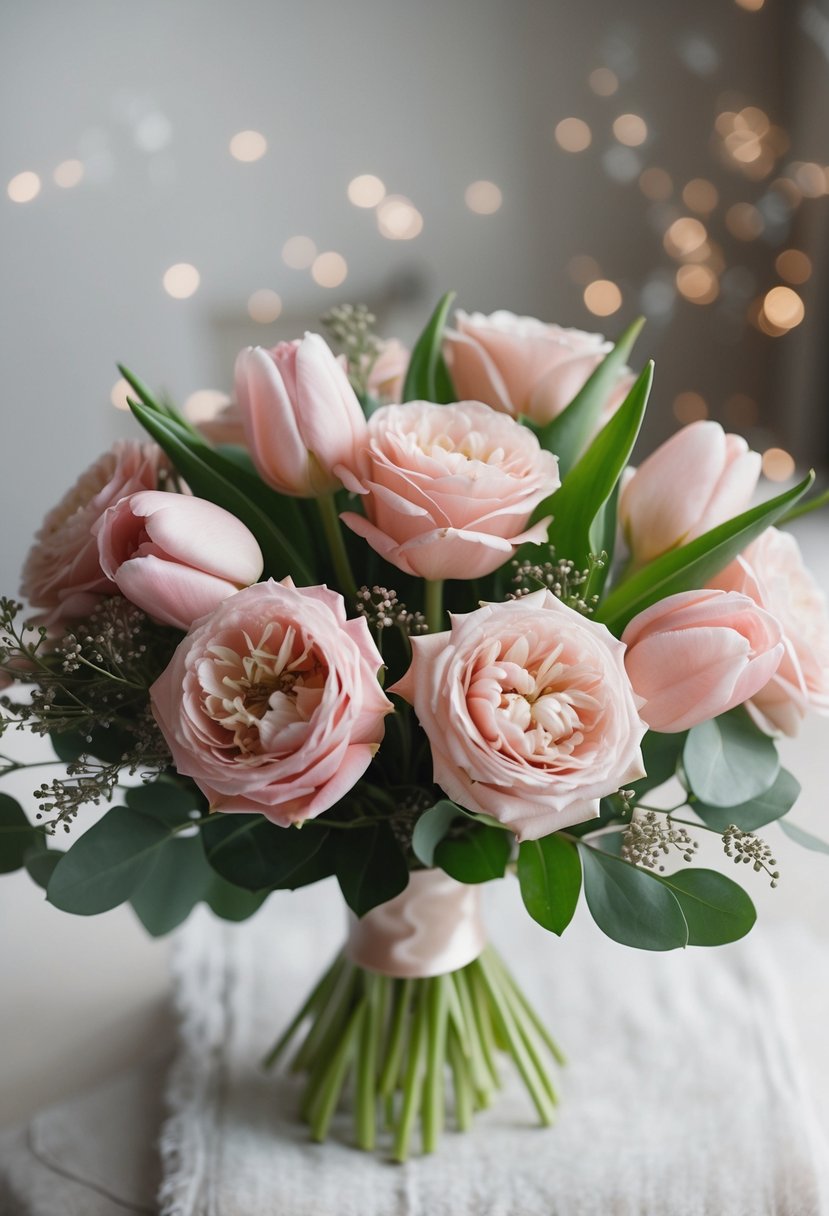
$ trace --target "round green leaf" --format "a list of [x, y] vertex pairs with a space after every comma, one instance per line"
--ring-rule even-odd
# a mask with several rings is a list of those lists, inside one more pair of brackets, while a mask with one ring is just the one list
[[206, 862], [200, 836], [170, 838], [161, 848], [156, 861], [147, 875], [133, 892], [130, 903], [146, 930], [154, 937], [162, 936], [175, 928], [185, 920], [196, 903], [207, 896], [214, 874]]
[[44, 847], [37, 846], [27, 851], [24, 858], [24, 865], [32, 880], [45, 891], [55, 867], [64, 853], [58, 850], [48, 850]]
[[199, 801], [204, 799], [198, 791], [190, 789], [167, 777], [162, 777], [155, 781], [131, 787], [125, 792], [125, 802], [131, 808], [153, 817], [171, 826], [179, 826], [193, 819], [193, 813], [199, 811]]
[[561, 935], [569, 924], [575, 911], [581, 889], [582, 873], [578, 851], [574, 843], [556, 834], [538, 840], [523, 842], [519, 848], [517, 870], [522, 899], [531, 917], [548, 930]]
[[829, 844], [798, 826], [784, 819], [780, 819], [780, 826], [784, 833], [791, 839], [800, 845], [812, 851], [829, 854]]
[[462, 815], [462, 811], [450, 800], [442, 800], [421, 814], [414, 827], [412, 839], [412, 848], [415, 855], [422, 864], [428, 867], [433, 866], [435, 848], [445, 837], [452, 823]]
[[647, 792], [664, 784], [674, 777], [682, 754], [687, 732], [680, 732], [673, 734], [664, 734], [648, 730], [642, 741], [642, 753], [646, 776], [630, 784], [638, 799]]
[[780, 762], [773, 740], [754, 724], [746, 711], [740, 708], [693, 727], [689, 732], [683, 751], [683, 765], [686, 778], [692, 791], [702, 803], [714, 807], [734, 807], [749, 802], [770, 790], [780, 770]]
[[22, 808], [16, 800], [5, 794], [0, 794], [0, 873], [11, 872], [21, 868], [24, 864], [25, 855], [31, 850], [46, 850], [46, 843], [43, 831], [31, 824]]
[[376, 906], [390, 900], [403, 891], [408, 884], [409, 874], [407, 862], [388, 824], [379, 822], [370, 827], [341, 831], [335, 852], [336, 875], [345, 900], [356, 916], [362, 916]]
[[57, 863], [47, 888], [47, 897], [50, 903], [62, 910], [81, 915], [94, 915], [108, 910], [126, 901], [149, 873], [157, 858], [161, 847], [170, 837], [170, 830], [158, 820], [125, 806], [119, 806], [112, 809], [76, 841]]
[[679, 903], [688, 926], [688, 945], [717, 946], [738, 940], [749, 932], [756, 920], [756, 911], [750, 898], [740, 885], [719, 872], [705, 869], [688, 869], [669, 876], [659, 876], [659, 881], [669, 888]]
[[267, 897], [269, 891], [248, 891], [235, 886], [215, 874], [213, 881], [207, 895], [207, 903], [214, 915], [231, 922], [240, 922], [247, 919], [255, 913]]
[[723, 832], [731, 823], [744, 831], [753, 832], [786, 814], [792, 809], [801, 791], [800, 785], [791, 773], [781, 768], [776, 779], [770, 789], [748, 802], [732, 807], [709, 806], [702, 802], [693, 802], [693, 809], [707, 826]]
[[435, 864], [456, 880], [465, 883], [480, 883], [503, 877], [511, 855], [513, 839], [512, 834], [504, 829], [491, 827], [481, 823], [473, 823], [465, 835], [456, 839], [444, 839], [437, 846], [434, 852]]
[[595, 922], [607, 936], [620, 943], [637, 948], [658, 951], [687, 946], [689, 934], [687, 923], [676, 897], [656, 876], [623, 860], [581, 845], [585, 893], [588, 906]]
[[283, 828], [268, 821], [261, 814], [249, 815], [228, 814], [207, 820], [201, 827], [206, 857], [211, 867], [230, 883], [250, 891], [304, 885], [293, 881], [319, 852], [327, 837], [327, 830], [316, 824], [303, 828]]

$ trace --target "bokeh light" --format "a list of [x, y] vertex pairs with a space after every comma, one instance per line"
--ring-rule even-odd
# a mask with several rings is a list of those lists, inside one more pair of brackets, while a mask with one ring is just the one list
[[669, 173], [661, 167], [651, 167], [644, 170], [639, 177], [639, 187], [644, 196], [654, 201], [665, 201], [670, 198], [673, 192], [673, 181]]
[[615, 72], [606, 67], [600, 67], [593, 70], [588, 77], [589, 86], [596, 95], [604, 97], [613, 96], [619, 89], [619, 79]]
[[771, 447], [764, 452], [762, 458], [762, 471], [766, 478], [772, 481], [779, 482], [787, 481], [794, 475], [796, 466], [793, 458], [790, 453], [778, 447]]
[[376, 213], [378, 228], [381, 234], [389, 240], [408, 240], [416, 238], [423, 229], [423, 217], [410, 200], [402, 196], [393, 195], [387, 197], [378, 207]]
[[319, 254], [312, 264], [311, 273], [314, 280], [318, 285], [327, 288], [335, 288], [342, 284], [347, 277], [348, 269], [346, 260], [340, 253], [333, 251], [327, 251]]
[[707, 239], [707, 229], [701, 221], [692, 217], [680, 217], [671, 224], [665, 233], [663, 240], [664, 247], [671, 256], [678, 257], [687, 257], [702, 247]]
[[190, 394], [183, 403], [182, 411], [187, 419], [194, 424], [212, 421], [226, 405], [230, 404], [230, 398], [221, 390], [207, 388], [197, 390]]
[[573, 282], [583, 287], [601, 277], [601, 269], [597, 260], [589, 255], [576, 255], [569, 260], [567, 267], [567, 271], [570, 278]]
[[386, 194], [386, 187], [380, 178], [371, 174], [363, 174], [355, 177], [348, 183], [347, 194], [350, 202], [354, 205], [361, 208], [374, 208], [383, 200]]
[[41, 181], [39, 175], [32, 171], [23, 171], [12, 178], [7, 185], [7, 196], [16, 203], [26, 203], [33, 200], [41, 191]]
[[677, 420], [684, 425], [700, 420], [705, 419], [710, 415], [706, 401], [699, 393], [692, 391], [686, 391], [678, 394], [673, 403], [673, 413]]
[[247, 302], [247, 313], [256, 323], [267, 324], [276, 320], [282, 312], [282, 301], [279, 295], [274, 290], [267, 288], [261, 288], [252, 293]]
[[677, 291], [689, 302], [699, 305], [706, 305], [712, 303], [719, 294], [719, 283], [716, 275], [710, 267], [698, 264], [687, 264], [679, 267], [676, 276]]
[[598, 279], [588, 284], [585, 288], [583, 295], [584, 302], [588, 310], [596, 316], [609, 316], [618, 311], [622, 303], [622, 294], [618, 286], [612, 281], [605, 279]]
[[639, 116], [632, 113], [626, 113], [617, 117], [613, 123], [613, 132], [616, 139], [625, 146], [632, 147], [641, 146], [647, 138], [648, 132], [646, 122]]
[[689, 209], [698, 213], [707, 215], [714, 211], [719, 201], [719, 193], [715, 185], [706, 179], [696, 178], [689, 181], [685, 186], [682, 192], [682, 197], [685, 204]]
[[748, 12], [759, 12], [764, 6], [765, 0], [735, 0], [737, 6]]
[[785, 286], [777, 286], [768, 291], [763, 299], [762, 312], [770, 325], [786, 332], [797, 326], [803, 321], [805, 314], [805, 309], [802, 299], [792, 288]]
[[136, 397], [134, 391], [125, 379], [121, 378], [114, 383], [110, 392], [110, 403], [117, 409], [123, 411], [129, 411], [128, 396]]
[[245, 163], [255, 162], [263, 157], [267, 150], [267, 141], [264, 135], [254, 130], [244, 130], [234, 135], [230, 140], [229, 147], [231, 156], [238, 161]]
[[306, 269], [310, 267], [317, 255], [317, 247], [315, 243], [309, 236], [297, 235], [289, 238], [284, 243], [281, 256], [284, 263], [292, 269]]
[[53, 179], [60, 188], [69, 189], [79, 184], [84, 175], [84, 165], [79, 159], [69, 159], [60, 163], [53, 172]]
[[798, 285], [806, 282], [812, 275], [812, 262], [806, 253], [796, 249], [788, 249], [779, 253], [775, 261], [775, 266], [781, 277], [789, 283]]
[[464, 197], [466, 205], [473, 213], [484, 215], [491, 215], [499, 210], [503, 201], [502, 191], [494, 182], [486, 180], [480, 180], [472, 183], [466, 188]]
[[754, 204], [746, 202], [740, 202], [731, 206], [726, 213], [725, 220], [726, 226], [731, 234], [741, 240], [750, 241], [759, 237], [762, 233], [765, 225], [762, 214]]
[[168, 268], [163, 275], [163, 286], [168, 295], [176, 299], [186, 299], [192, 296], [198, 289], [200, 282], [200, 275], [196, 267], [188, 263], [177, 263]]
[[569, 117], [560, 121], [557, 125], [554, 132], [556, 141], [563, 150], [573, 153], [577, 153], [586, 150], [592, 142], [592, 134], [589, 126], [584, 120], [574, 117]]

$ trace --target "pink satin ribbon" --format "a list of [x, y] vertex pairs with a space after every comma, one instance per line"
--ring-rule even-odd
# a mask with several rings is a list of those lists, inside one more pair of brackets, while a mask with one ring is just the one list
[[361, 968], [400, 978], [424, 978], [458, 970], [479, 956], [487, 941], [480, 908], [480, 891], [477, 885], [459, 883], [439, 869], [412, 872], [407, 888], [392, 900], [375, 908], [359, 920], [352, 916], [349, 936], [345, 949], [346, 956]]

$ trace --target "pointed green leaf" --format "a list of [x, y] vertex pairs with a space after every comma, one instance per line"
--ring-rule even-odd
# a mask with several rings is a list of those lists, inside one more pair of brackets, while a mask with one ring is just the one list
[[829, 504], [829, 488], [821, 493], [807, 500], [802, 501], [783, 516], [779, 521], [780, 526], [785, 526], [797, 519], [816, 510], [821, 509]]
[[31, 850], [45, 850], [47, 846], [43, 830], [31, 824], [22, 808], [16, 800], [5, 794], [0, 794], [0, 873], [8, 873], [23, 867], [25, 855]]
[[447, 292], [439, 301], [426, 327], [413, 348], [404, 383], [401, 400], [405, 402], [416, 400], [446, 403], [457, 399], [442, 353], [443, 335], [449, 310], [455, 297], [455, 292]]
[[205, 859], [201, 841], [198, 835], [169, 839], [160, 850], [156, 863], [148, 874], [133, 892], [130, 903], [150, 936], [159, 937], [171, 931], [184, 921], [198, 902], [206, 897], [214, 876]]
[[305, 884], [296, 880], [321, 849], [327, 837], [327, 830], [315, 824], [304, 828], [282, 828], [259, 815], [227, 814], [206, 820], [201, 828], [206, 856], [211, 867], [230, 883], [246, 890], [257, 891], [273, 888], [290, 888]]
[[360, 918], [374, 907], [390, 900], [404, 890], [408, 883], [409, 875], [407, 862], [387, 822], [378, 822], [370, 827], [340, 832], [335, 855], [336, 874], [343, 895], [349, 907]]
[[221, 919], [236, 923], [248, 919], [258, 910], [268, 896], [269, 891], [248, 891], [235, 886], [218, 876], [214, 876], [214, 880], [208, 892], [206, 901], [212, 912]]
[[603, 932], [617, 942], [641, 949], [660, 951], [683, 947], [688, 944], [689, 932], [684, 915], [676, 897], [656, 876], [621, 859], [582, 845], [580, 849], [584, 873], [585, 897], [593, 919]]
[[424, 866], [432, 867], [434, 863], [434, 854], [436, 846], [444, 839], [452, 823], [463, 816], [462, 810], [449, 800], [442, 800], [421, 814], [414, 827], [412, 839], [412, 849], [415, 855]]
[[136, 394], [139, 399], [146, 407], [178, 422], [186, 430], [193, 435], [199, 434], [189, 421], [175, 410], [172, 405], [162, 398], [157, 397], [142, 380], [122, 364], [117, 364], [118, 370]]
[[785, 834], [796, 843], [812, 851], [829, 854], [829, 844], [798, 826], [785, 819], [780, 819], [779, 825]]
[[653, 379], [653, 364], [649, 363], [637, 380], [620, 409], [595, 438], [588, 449], [555, 492], [537, 507], [533, 515], [536, 520], [552, 513], [553, 518], [548, 531], [548, 540], [555, 548], [557, 556], [574, 561], [578, 570], [586, 567], [591, 548], [591, 527], [612, 493], [628, 461], [640, 429]]
[[663, 555], [645, 566], [615, 587], [596, 611], [595, 619], [605, 623], [618, 637], [633, 617], [654, 603], [672, 594], [703, 587], [766, 529], [780, 520], [787, 510], [805, 494], [815, 478], [811, 472], [800, 484], [722, 524], [683, 546]]
[[188, 789], [170, 778], [162, 777], [155, 781], [128, 788], [125, 793], [124, 800], [129, 807], [157, 819], [171, 827], [180, 826], [192, 820], [199, 809], [199, 805], [203, 798], [197, 791]]
[[558, 456], [562, 479], [575, 464], [599, 425], [602, 412], [613, 391], [620, 373], [626, 364], [632, 349], [644, 324], [644, 318], [639, 318], [626, 329], [565, 410], [539, 430], [538, 437], [542, 447]]
[[557, 834], [537, 840], [523, 842], [519, 847], [517, 871], [523, 902], [531, 917], [540, 925], [558, 935], [562, 934], [571, 921], [577, 905], [582, 883], [582, 871], [578, 850], [573, 842]]
[[468, 883], [479, 883], [503, 877], [511, 854], [513, 839], [512, 834], [502, 828], [491, 827], [481, 823], [474, 823], [462, 837], [442, 840], [434, 851], [434, 863], [459, 882]]
[[663, 734], [649, 730], [644, 736], [641, 746], [646, 776], [629, 784], [639, 800], [645, 793], [664, 784], [675, 776], [688, 732]]
[[690, 789], [702, 803], [714, 807], [732, 807], [746, 803], [770, 790], [780, 772], [780, 763], [774, 741], [757, 727], [744, 708], [740, 707], [696, 726], [689, 731], [683, 751], [683, 768]]
[[79, 837], [57, 863], [47, 888], [47, 899], [61, 910], [81, 915], [94, 915], [108, 910], [127, 900], [150, 872], [158, 857], [161, 848], [170, 837], [171, 831], [158, 820], [125, 806], [119, 806], [108, 811], [101, 820]]
[[756, 910], [750, 898], [741, 886], [717, 871], [705, 869], [688, 869], [669, 876], [659, 875], [659, 879], [675, 896], [687, 923], [689, 935], [688, 944], [699, 946], [718, 946], [738, 940], [748, 933], [756, 921]]
[[801, 791], [800, 785], [791, 773], [781, 768], [775, 781], [767, 791], [744, 803], [730, 807], [711, 806], [699, 801], [693, 802], [693, 810], [708, 827], [723, 832], [731, 823], [746, 832], [754, 832], [788, 813], [794, 805]]

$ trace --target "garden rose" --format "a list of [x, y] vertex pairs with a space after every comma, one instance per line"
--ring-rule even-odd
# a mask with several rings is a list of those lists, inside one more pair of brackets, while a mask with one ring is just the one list
[[703, 590], [673, 594], [637, 615], [622, 634], [622, 641], [628, 648], [624, 663], [634, 691], [645, 701], [638, 712], [651, 729], [664, 733], [677, 733], [728, 711], [756, 694], [769, 680], [781, 662], [784, 648], [779, 623], [746, 595], [713, 590]]
[[94, 527], [102, 571], [128, 599], [157, 620], [185, 630], [229, 596], [259, 579], [263, 569], [263, 556], [254, 536], [240, 520], [216, 504], [193, 496], [157, 491], [143, 491], [127, 496], [108, 509]]
[[770, 527], [711, 582], [712, 586], [745, 594], [777, 619], [783, 631], [784, 653], [779, 667], [768, 683], [752, 697], [750, 706], [765, 729], [781, 731], [788, 735], [795, 735], [808, 708], [829, 715], [829, 613], [825, 596], [804, 564], [798, 543], [791, 534]]
[[365, 439], [366, 420], [344, 369], [320, 335], [306, 333], [304, 339], [279, 343], [272, 351], [250, 347], [239, 353], [235, 370], [236, 396], [240, 408], [248, 446], [259, 473], [267, 483], [283, 493], [301, 497], [316, 497], [333, 492], [340, 485], [335, 466], [353, 464], [356, 445]]
[[686, 543], [747, 509], [757, 484], [761, 466], [761, 455], [750, 450], [743, 437], [726, 433], [717, 422], [699, 421], [683, 427], [651, 454], [624, 484], [619, 499], [619, 519], [635, 564], [642, 565], [670, 550]]
[[[455, 328], [446, 333], [445, 352], [458, 396], [482, 401], [513, 416], [524, 415], [536, 424], [544, 424], [562, 412], [612, 347], [601, 335], [565, 328], [502, 310], [489, 315], [456, 311]], [[604, 407], [605, 421], [622, 402], [635, 379], [628, 368], [620, 373], [617, 383]]]
[[392, 689], [412, 704], [431, 744], [435, 782], [462, 807], [491, 816], [515, 832], [520, 840], [534, 839], [598, 815], [599, 799], [644, 774], [640, 745], [645, 730], [623, 662], [625, 647], [603, 626], [571, 610], [546, 589], [516, 600], [484, 606], [468, 614], [452, 616], [451, 631], [412, 638], [413, 658], [409, 672]]
[[480, 402], [465, 401], [450, 405], [414, 402], [380, 408], [370, 418], [367, 440], [352, 471], [339, 470], [348, 489], [363, 495], [367, 518], [349, 511], [340, 518], [388, 561], [408, 573], [431, 579], [457, 578], [470, 579], [490, 573], [504, 563], [520, 544], [545, 540], [549, 518], [524, 531], [534, 508], [559, 486], [557, 457], [543, 450], [531, 431]]
[[369, 393], [383, 403], [400, 403], [403, 385], [410, 358], [410, 352], [398, 339], [389, 339], [381, 343], [380, 352], [373, 362], [368, 376], [367, 385]]
[[126, 440], [117, 442], [84, 473], [45, 518], [24, 565], [20, 594], [33, 608], [43, 610], [41, 619], [48, 624], [78, 619], [88, 614], [102, 594], [114, 594], [118, 589], [101, 569], [96, 538], [92, 533], [93, 527], [108, 508], [124, 496], [138, 491], [155, 489], [163, 457], [157, 445]]
[[228, 598], [192, 628], [151, 690], [153, 711], [171, 751], [177, 771], [192, 778], [207, 797], [213, 810], [225, 812], [259, 812], [282, 827], [315, 817], [335, 804], [362, 777], [383, 737], [385, 715], [393, 709], [376, 679], [382, 661], [364, 619], [347, 620], [342, 596], [323, 586], [297, 588], [290, 579], [259, 583]]

